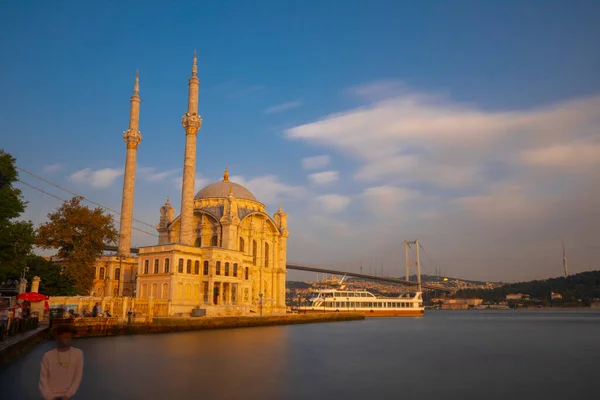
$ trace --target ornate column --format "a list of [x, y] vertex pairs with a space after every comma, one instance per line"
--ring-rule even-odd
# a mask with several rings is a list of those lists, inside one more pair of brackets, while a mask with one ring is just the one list
[[193, 246], [194, 242], [193, 222], [194, 204], [194, 191], [196, 160], [196, 145], [197, 133], [201, 126], [202, 120], [198, 113], [198, 103], [199, 81], [197, 74], [197, 60], [196, 53], [194, 53], [192, 75], [189, 80], [188, 109], [187, 113], [182, 118], [182, 124], [185, 129], [186, 136], [181, 203], [180, 237], [179, 242], [184, 245]]
[[133, 94], [130, 99], [130, 115], [129, 128], [124, 133], [123, 137], [126, 144], [126, 157], [123, 186], [118, 250], [118, 254], [128, 256], [130, 255], [134, 197], [134, 193], [136, 166], [137, 148], [142, 139], [141, 133], [139, 131], [139, 115], [140, 107], [139, 84], [139, 76], [136, 71], [136, 77]]

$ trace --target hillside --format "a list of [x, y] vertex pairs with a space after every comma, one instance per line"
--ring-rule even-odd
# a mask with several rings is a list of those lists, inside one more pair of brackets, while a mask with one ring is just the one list
[[552, 292], [561, 294], [565, 303], [582, 301], [584, 303], [589, 303], [595, 299], [600, 298], [600, 271], [588, 271], [569, 276], [566, 278], [562, 277], [543, 280], [539, 280], [507, 284], [494, 289], [485, 290], [479, 289], [470, 289], [460, 290], [453, 296], [458, 298], [471, 297], [475, 297], [482, 298], [486, 301], [494, 302], [503, 301], [507, 294], [518, 294], [516, 293], [528, 294], [532, 299], [549, 300]]

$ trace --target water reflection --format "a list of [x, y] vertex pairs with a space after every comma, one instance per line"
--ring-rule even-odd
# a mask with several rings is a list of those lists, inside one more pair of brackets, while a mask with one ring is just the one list
[[[600, 312], [569, 312], [441, 311], [428, 313], [424, 318], [395, 318], [333, 323], [154, 335], [127, 336], [78, 340], [76, 346], [84, 349], [86, 360], [85, 371], [79, 399], [281, 399], [418, 399], [422, 400], [447, 398], [474, 399], [564, 399], [587, 398], [600, 392], [600, 382], [595, 377], [596, 357], [600, 352]], [[52, 344], [44, 344], [0, 372], [2, 399], [38, 399], [37, 384], [40, 357]]]

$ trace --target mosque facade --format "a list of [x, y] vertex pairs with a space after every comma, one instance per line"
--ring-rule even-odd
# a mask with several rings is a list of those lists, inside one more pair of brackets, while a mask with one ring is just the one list
[[287, 216], [282, 207], [270, 217], [265, 206], [246, 187], [230, 181], [227, 167], [221, 181], [212, 183], [194, 193], [196, 161], [196, 140], [202, 121], [198, 113], [198, 96], [199, 80], [197, 76], [196, 54], [194, 54], [192, 76], [189, 80], [188, 109], [182, 119], [186, 140], [182, 189], [181, 213], [177, 217], [168, 197], [160, 212], [157, 245], [140, 247], [137, 256], [131, 254], [130, 248], [132, 224], [136, 152], [141, 139], [138, 129], [139, 111], [138, 76], [131, 102], [130, 127], [124, 134], [127, 151], [124, 179], [118, 255], [102, 257], [96, 264], [96, 277], [91, 293], [97, 295], [100, 291], [119, 296], [134, 295], [140, 299], [168, 302], [168, 314], [174, 316], [189, 316], [195, 308], [208, 315], [235, 315], [285, 313], [287, 226]]

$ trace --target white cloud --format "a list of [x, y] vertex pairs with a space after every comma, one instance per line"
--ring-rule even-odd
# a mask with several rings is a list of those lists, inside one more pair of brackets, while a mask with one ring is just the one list
[[62, 170], [63, 164], [61, 163], [57, 163], [53, 164], [47, 165], [43, 167], [43, 173], [46, 174], [50, 174], [59, 171], [61, 168]]
[[71, 182], [83, 185], [88, 185], [95, 188], [105, 188], [110, 186], [114, 183], [116, 179], [123, 175], [123, 171], [121, 169], [109, 168], [100, 169], [95, 171], [90, 168], [86, 168], [75, 172], [68, 177]]
[[405, 188], [383, 185], [383, 186], [372, 187], [365, 189], [362, 195], [364, 198], [369, 210], [375, 214], [393, 216], [397, 212], [400, 205], [405, 202], [419, 197], [419, 193]]
[[[395, 97], [375, 102], [367, 106], [327, 116], [317, 121], [286, 130], [285, 134], [289, 139], [301, 140], [341, 151], [362, 163], [355, 178], [365, 181], [392, 180], [396, 183], [425, 181], [443, 186], [464, 187], [480, 183], [482, 176], [486, 171], [486, 162], [510, 163], [518, 160], [519, 151], [531, 151], [548, 146], [560, 146], [586, 135], [598, 135], [596, 129], [600, 127], [600, 116], [596, 110], [600, 108], [600, 96], [580, 100], [568, 101], [546, 107], [522, 111], [486, 111], [471, 105], [457, 103], [441, 95], [405, 91]], [[380, 84], [374, 88], [362, 88], [358, 93], [372, 93], [384, 87]], [[596, 153], [587, 149], [586, 157], [593, 159]]]
[[176, 168], [163, 171], [159, 171], [154, 167], [141, 167], [136, 170], [140, 177], [149, 182], [163, 182], [168, 180], [172, 180], [173, 176], [174, 175], [183, 171], [179, 168]]
[[292, 109], [299, 107], [304, 103], [296, 99], [296, 101], [287, 102], [282, 104], [276, 105], [268, 108], [263, 112], [266, 114], [271, 114], [280, 112]]
[[[404, 84], [385, 81], [350, 89], [353, 93], [369, 103], [361, 107], [330, 115], [284, 131], [288, 139], [304, 141], [325, 151], [337, 151], [355, 163], [355, 179], [367, 212], [360, 215], [344, 215], [347, 223], [360, 226], [362, 250], [356, 251], [356, 240], [335, 237], [335, 246], [323, 247], [318, 257], [333, 259], [353, 254], [357, 257], [368, 257], [372, 254], [385, 254], [385, 264], [395, 263], [404, 256], [398, 246], [401, 240], [419, 238], [439, 265], [451, 275], [477, 279], [501, 279], [505, 280], [541, 278], [560, 274], [560, 241], [563, 236], [569, 247], [577, 247], [571, 254], [573, 268], [585, 269], [598, 254], [591, 248], [592, 239], [600, 234], [600, 216], [597, 212], [597, 199], [600, 194], [598, 175], [600, 162], [600, 96], [568, 100], [529, 109], [489, 111], [472, 104], [461, 104], [446, 96], [409, 91]], [[330, 238], [324, 232], [315, 229], [316, 244]]]
[[330, 194], [328, 195], [323, 195], [316, 197], [317, 200], [325, 211], [335, 213], [343, 211], [349, 204], [351, 200], [351, 197], [335, 194]]
[[317, 185], [321, 185], [335, 182], [339, 180], [339, 175], [337, 171], [324, 171], [322, 172], [314, 173], [309, 175], [308, 178], [310, 182]]
[[319, 155], [321, 156], [316, 156], [304, 158], [302, 160], [302, 166], [304, 170], [317, 169], [322, 168], [326, 166], [330, 163], [330, 157], [327, 155]]
[[247, 180], [240, 176], [231, 176], [230, 180], [243, 186], [250, 190], [259, 201], [268, 205], [275, 205], [286, 200], [294, 200], [302, 198], [306, 195], [306, 190], [301, 187], [287, 184], [280, 181], [276, 175], [268, 175], [249, 179]]
[[521, 155], [521, 161], [532, 166], [545, 167], [554, 167], [569, 170], [580, 170], [591, 166], [596, 167], [600, 165], [600, 141], [595, 141], [589, 140], [582, 140], [571, 143], [554, 144], [544, 147], [536, 148], [524, 151]]

